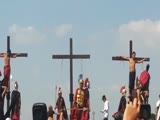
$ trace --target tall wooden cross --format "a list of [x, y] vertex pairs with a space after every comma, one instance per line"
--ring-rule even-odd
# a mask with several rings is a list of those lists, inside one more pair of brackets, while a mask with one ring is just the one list
[[[121, 57], [117, 56], [113, 57], [112, 56], [112, 60], [123, 61], [129, 61]], [[129, 45], [130, 49], [129, 47], [130, 51], [129, 52], [130, 59], [132, 56], [132, 51], [133, 53], [132, 47], [133, 49], [132, 45], [132, 41], [130, 39]], [[135, 60], [137, 61], [138, 60], [142, 60], [143, 58], [145, 62], [146, 61], [150, 61], [150, 58], [142, 57], [136, 57]], [[145, 58], [146, 59], [144, 59], [144, 58]], [[132, 99], [132, 98], [131, 97], [131, 99]]]
[[[10, 36], [7, 36], [7, 52], [10, 52], [10, 55], [12, 56], [16, 55], [16, 57], [26, 57], [29, 55], [26, 53], [11, 53], [10, 44]], [[7, 98], [7, 110], [8, 110], [10, 103], [10, 76], [8, 79], [8, 90], [6, 100]], [[1, 54], [7, 54], [5, 53], [0, 53]], [[10, 57], [10, 58], [11, 58], [12, 57]]]
[[[78, 55], [79, 54], [75, 55], [73, 53], [72, 38], [70, 38], [70, 54], [68, 55], [52, 55], [52, 59], [70, 59], [70, 93], [69, 97], [70, 103], [70, 108], [72, 108], [73, 98], [73, 59], [89, 59], [90, 57], [90, 55], [84, 55], [80, 54]], [[70, 114], [70, 118], [71, 116], [72, 111]]]

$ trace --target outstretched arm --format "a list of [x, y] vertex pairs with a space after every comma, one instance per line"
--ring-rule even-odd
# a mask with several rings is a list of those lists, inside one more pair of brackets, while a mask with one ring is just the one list
[[136, 63], [143, 63], [145, 59], [144, 57], [143, 59], [136, 61]]
[[0, 57], [4, 57], [5, 56], [4, 53], [0, 53]]
[[12, 54], [11, 57], [11, 58], [15, 58], [23, 53], [14, 53], [16, 54]]
[[129, 60], [131, 58], [124, 56], [119, 56], [122, 58], [126, 60]]

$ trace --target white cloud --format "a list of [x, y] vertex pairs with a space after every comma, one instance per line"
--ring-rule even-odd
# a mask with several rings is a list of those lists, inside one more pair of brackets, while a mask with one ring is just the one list
[[72, 29], [72, 24], [62, 24], [58, 26], [57, 26], [54, 31], [55, 31], [57, 37], [63, 37], [67, 35]]
[[38, 32], [33, 26], [23, 27], [16, 24], [13, 24], [9, 29], [9, 33], [11, 34], [17, 43], [22, 44], [30, 44], [39, 42], [43, 42], [46, 38], [46, 36]]
[[[155, 52], [155, 50], [159, 50], [160, 40], [160, 21], [143, 20], [139, 20], [141, 21], [132, 21], [127, 24], [124, 24], [119, 27], [120, 43], [118, 43], [124, 46], [128, 46], [129, 44], [128, 40], [133, 40], [134, 44], [136, 44], [136, 46], [132, 46], [136, 49], [139, 49], [144, 52], [146, 51]], [[123, 48], [127, 49], [124, 47], [123, 47]]]

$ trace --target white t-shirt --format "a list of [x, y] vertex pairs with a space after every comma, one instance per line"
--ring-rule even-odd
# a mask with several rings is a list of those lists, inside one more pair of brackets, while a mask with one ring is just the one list
[[157, 119], [155, 120], [158, 120], [160, 117], [160, 99], [159, 99], [156, 104], [156, 107], [159, 107], [157, 114]]
[[109, 102], [106, 100], [104, 103], [104, 109], [102, 111], [104, 114], [104, 118], [108, 118], [109, 114]]

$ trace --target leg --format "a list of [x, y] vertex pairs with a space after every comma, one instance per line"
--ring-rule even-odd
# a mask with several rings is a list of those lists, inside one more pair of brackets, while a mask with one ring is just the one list
[[4, 116], [3, 107], [3, 101], [0, 101], [0, 120], [2, 120]]
[[135, 72], [130, 72], [129, 75], [129, 95], [131, 99], [130, 99], [132, 102], [132, 98], [135, 96], [133, 96], [135, 83]]

